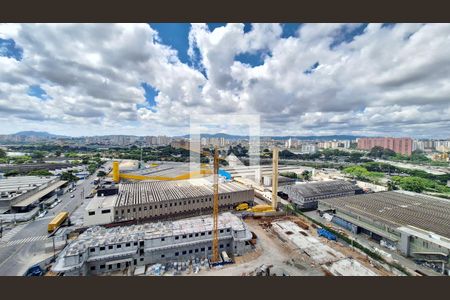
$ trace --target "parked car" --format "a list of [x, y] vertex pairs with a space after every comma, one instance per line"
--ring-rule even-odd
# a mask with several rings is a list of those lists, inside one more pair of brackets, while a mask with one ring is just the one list
[[45, 216], [48, 212], [47, 210], [44, 210], [40, 212], [37, 216], [37, 218], [41, 218]]
[[74, 194], [72, 194], [71, 193], [70, 198], [74, 198]]

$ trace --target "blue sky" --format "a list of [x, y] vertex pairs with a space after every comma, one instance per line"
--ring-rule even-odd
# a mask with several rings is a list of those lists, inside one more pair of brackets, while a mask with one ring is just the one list
[[20, 130], [45, 130], [61, 134], [92, 134], [93, 124], [97, 134], [186, 134], [191, 115], [228, 115], [258, 114], [262, 121], [261, 128], [266, 135], [336, 134], [378, 135], [385, 132], [392, 135], [424, 135], [450, 131], [450, 108], [448, 104], [450, 67], [447, 53], [450, 46], [450, 24], [305, 24], [293, 23], [271, 24], [230, 24], [220, 23], [200, 24], [174, 23], [112, 24], [44, 24], [0, 24], [0, 123], [5, 124], [0, 134]]
[[23, 56], [23, 49], [22, 49], [16, 45], [15, 41], [12, 39], [4, 39], [0, 38], [0, 56], [4, 56], [9, 58], [13, 58], [17, 60], [21, 60]]

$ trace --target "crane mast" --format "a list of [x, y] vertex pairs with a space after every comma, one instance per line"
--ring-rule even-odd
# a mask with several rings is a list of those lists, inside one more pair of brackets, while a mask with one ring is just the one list
[[219, 206], [219, 202], [218, 175], [219, 167], [218, 150], [216, 145], [214, 148], [214, 161], [213, 184], [214, 197], [213, 206], [213, 245], [212, 262], [219, 262], [219, 243], [218, 228]]

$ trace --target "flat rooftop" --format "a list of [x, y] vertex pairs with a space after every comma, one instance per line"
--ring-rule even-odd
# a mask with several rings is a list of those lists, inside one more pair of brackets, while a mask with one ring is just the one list
[[[154, 223], [148, 223], [140, 225], [122, 226], [107, 229], [103, 227], [93, 227], [88, 229], [83, 233], [73, 242], [68, 245], [64, 256], [76, 255], [85, 252], [86, 248], [119, 243], [133, 242], [141, 240], [147, 240], [155, 238], [165, 237], [210, 231], [213, 229], [213, 218], [209, 216], [207, 217], [198, 217], [187, 219]], [[246, 228], [242, 220], [238, 217], [230, 213], [223, 213], [219, 215], [218, 224], [219, 229], [231, 228], [234, 230], [245, 230]], [[208, 235], [209, 239], [213, 237]]]
[[17, 176], [15, 177], [9, 177], [4, 179], [0, 179], [0, 192], [9, 192], [26, 191], [31, 190], [42, 185], [50, 182], [59, 178], [55, 176]]
[[[299, 183], [286, 187], [286, 189], [293, 191], [297, 194], [301, 196], [306, 198], [326, 194], [332, 194], [349, 192], [358, 190], [360, 188], [355, 185], [349, 182], [341, 180], [330, 180], [326, 181], [308, 182], [303, 183]], [[284, 187], [280, 187], [280, 189], [284, 189]]]
[[402, 191], [388, 191], [375, 193], [350, 196], [320, 200], [320, 203], [343, 212], [368, 218], [378, 222], [383, 223], [395, 228], [402, 227], [410, 225], [425, 230], [430, 231], [450, 239], [450, 201], [426, 195]]
[[[213, 186], [211, 182], [203, 178], [201, 179], [197, 179], [174, 181], [144, 181], [132, 183], [126, 183], [120, 184], [119, 191], [115, 204], [116, 207], [130, 205], [150, 203], [163, 201], [185, 199], [199, 197], [207, 197], [213, 195]], [[244, 191], [248, 191], [252, 189], [235, 182], [221, 182], [219, 185], [219, 194]]]

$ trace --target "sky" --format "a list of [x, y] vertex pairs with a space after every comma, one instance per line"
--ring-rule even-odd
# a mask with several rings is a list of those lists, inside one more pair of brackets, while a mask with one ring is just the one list
[[[246, 116], [259, 116], [261, 135], [324, 135], [343, 134], [377, 136], [400, 136], [450, 138], [450, 24], [264, 24], [215, 23], [207, 24], [165, 23], [147, 24], [0, 24], [0, 134], [9, 134], [25, 130], [45, 131], [70, 136], [114, 134], [147, 135], [180, 135], [189, 133], [190, 118], [196, 117], [206, 121], [221, 120], [220, 131], [232, 134], [238, 133], [240, 119], [246, 129]], [[219, 127], [206, 125], [204, 131], [215, 131]], [[227, 128], [228, 121], [234, 125]]]

